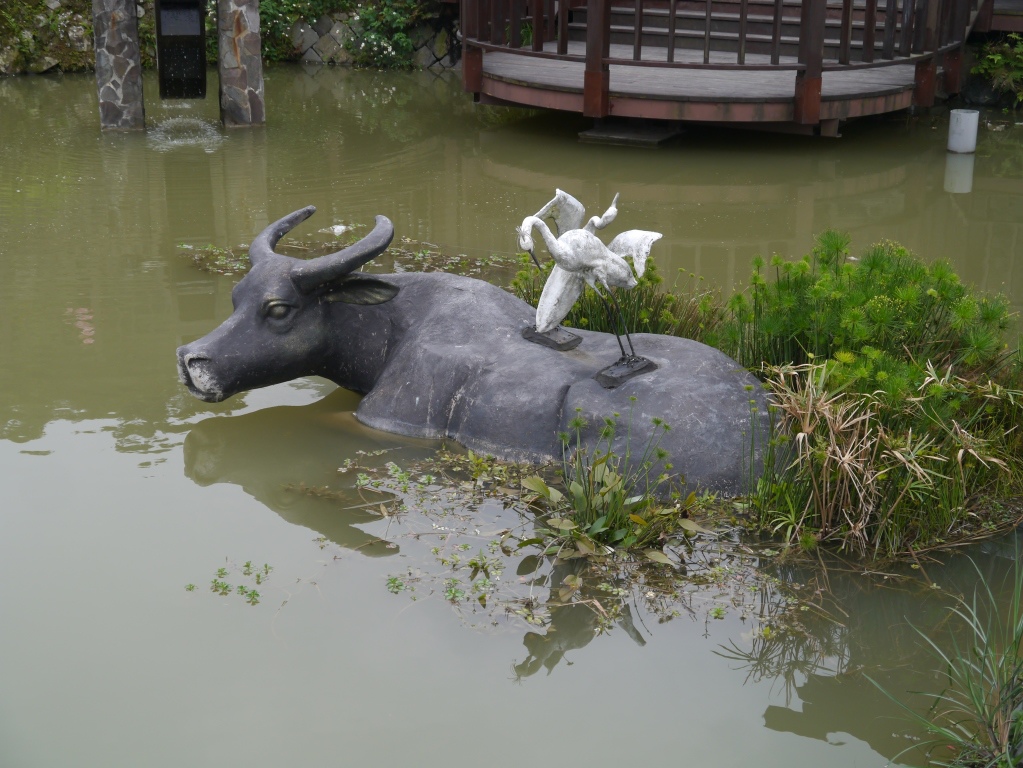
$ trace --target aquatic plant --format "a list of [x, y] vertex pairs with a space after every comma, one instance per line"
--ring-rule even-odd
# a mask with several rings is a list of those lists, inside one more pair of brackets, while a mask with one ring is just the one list
[[667, 564], [672, 562], [661, 549], [666, 539], [683, 531], [693, 533], [705, 530], [685, 517], [697, 502], [694, 494], [670, 504], [663, 503], [672, 467], [660, 445], [661, 439], [671, 428], [661, 420], [653, 419], [654, 430], [645, 444], [637, 448], [632, 445], [632, 423], [635, 398], [631, 398], [624, 443], [616, 453], [614, 446], [620, 427], [620, 414], [606, 417], [593, 447], [584, 446], [582, 436], [589, 425], [578, 413], [569, 424], [572, 433], [563, 433], [562, 489], [555, 488], [538, 476], [522, 479], [522, 487], [534, 492], [533, 502], [541, 501], [546, 515], [537, 533], [555, 540], [554, 550], [562, 560], [580, 556], [604, 555], [616, 549], [642, 551], [649, 560]]
[[[915, 721], [919, 722], [933, 738], [932, 745], [954, 748], [956, 754], [951, 762], [933, 761], [935, 765], [969, 768], [1012, 768], [1023, 764], [1023, 573], [1017, 556], [1014, 567], [1006, 577], [1010, 582], [1007, 599], [997, 594], [974, 561], [970, 560], [980, 579], [971, 599], [957, 598], [949, 611], [951, 622], [947, 644], [942, 644], [932, 635], [917, 629], [928, 650], [940, 665], [939, 671], [947, 685], [940, 693], [927, 694], [934, 702], [926, 717], [899, 702]], [[875, 681], [870, 680], [894, 701], [899, 701]]]
[[[989, 380], [983, 384], [935, 371], [932, 365], [914, 393], [897, 406], [872, 393], [844, 392], [829, 379], [835, 367], [826, 363], [771, 368], [768, 383], [776, 425], [766, 472], [749, 498], [760, 527], [808, 549], [816, 541], [834, 542], [841, 548], [877, 557], [894, 555], [997, 529], [998, 524], [1015, 520], [1013, 510], [990, 505], [982, 519], [976, 513], [978, 498], [1008, 495], [1019, 485], [1014, 475], [1021, 467], [1019, 438], [1015, 433], [1023, 392], [1005, 388]], [[948, 403], [955, 402], [959, 407], [949, 414]]]
[[786, 261], [776, 254], [767, 265], [762, 257], [754, 258], [749, 293], [736, 293], [727, 304], [727, 316], [717, 337], [709, 340], [752, 370], [767, 365], [803, 364], [830, 358], [840, 364], [838, 385], [896, 400], [906, 397], [927, 361], [942, 369], [949, 365], [995, 374], [1012, 356], [1003, 338], [1011, 320], [1008, 301], [1002, 296], [979, 296], [968, 290], [948, 263], [940, 261], [927, 266], [900, 244], [885, 240], [870, 246], [858, 260], [849, 258], [849, 235], [830, 230], [819, 235], [811, 253], [796, 261]]
[[[254, 606], [260, 604], [261, 594], [253, 586], [249, 586], [244, 583], [233, 585], [225, 580], [230, 577], [232, 570], [236, 572], [236, 576], [242, 576], [252, 580], [256, 586], [262, 586], [267, 580], [274, 569], [269, 564], [265, 564], [261, 567], [255, 565], [250, 561], [246, 561], [243, 565], [239, 566], [225, 559], [229, 567], [219, 567], [210, 582], [210, 592], [222, 596], [227, 596], [234, 592], [244, 599], [248, 604]], [[196, 584], [188, 583], [184, 589], [189, 592], [196, 592]]]
[[985, 502], [1018, 492], [1023, 446], [1018, 430], [1023, 394], [1019, 384], [1019, 352], [1006, 341], [1011, 318], [1005, 298], [978, 296], [966, 288], [946, 263], [925, 265], [903, 247], [887, 240], [873, 246], [857, 261], [848, 257], [849, 236], [830, 231], [819, 236], [813, 252], [794, 263], [772, 258], [773, 280], [768, 280], [763, 259], [755, 259], [749, 294], [733, 296], [715, 342], [764, 378], [772, 400], [773, 436], [766, 471], [749, 496], [755, 527], [810, 549], [820, 540], [860, 554], [890, 556], [997, 529], [1015, 518], [1012, 510]]

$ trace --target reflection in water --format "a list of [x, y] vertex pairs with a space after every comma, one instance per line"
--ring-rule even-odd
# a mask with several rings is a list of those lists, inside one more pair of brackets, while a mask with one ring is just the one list
[[975, 158], [974, 154], [963, 154], [947, 152], [945, 162], [944, 191], [953, 194], [967, 194], [972, 192]]
[[[635, 626], [630, 605], [624, 602], [615, 605], [613, 614], [609, 613], [603, 604], [593, 599], [593, 595], [584, 595], [586, 602], [561, 603], [552, 587], [551, 605], [549, 609], [549, 623], [544, 632], [530, 631], [523, 636], [523, 643], [528, 653], [527, 658], [513, 666], [517, 679], [531, 676], [543, 668], [549, 675], [564, 659], [567, 652], [584, 648], [596, 637], [614, 626], [620, 627], [638, 646], [646, 645], [646, 640]], [[585, 562], [575, 561], [557, 563], [549, 574], [535, 581], [539, 584], [549, 584], [556, 587], [565, 583], [565, 576], [580, 575], [586, 568]]]
[[340, 546], [372, 557], [397, 554], [397, 546], [359, 529], [357, 525], [380, 521], [380, 515], [367, 510], [363, 499], [353, 490], [347, 508], [335, 498], [323, 499], [296, 491], [296, 486], [336, 487], [339, 465], [359, 451], [400, 448], [403, 462], [431, 452], [432, 446], [424, 442], [407, 441], [360, 426], [352, 414], [359, 397], [340, 389], [312, 405], [297, 407], [285, 406], [269, 408], [238, 416], [209, 418], [192, 427], [184, 443], [185, 474], [202, 487], [216, 483], [233, 483], [287, 521], [313, 530]]
[[[980, 579], [1008, 594], [1018, 549], [1013, 537], [976, 545], [970, 553], [980, 567], [980, 575], [963, 557], [949, 557], [946, 565], [936, 561], [916, 571], [902, 566], [889, 576], [868, 573], [831, 562], [832, 569], [780, 568], [776, 575], [788, 584], [807, 579], [821, 584], [822, 610], [808, 610], [798, 625], [789, 631], [755, 633], [747, 644], [732, 641], [718, 653], [738, 663], [737, 670], [746, 672], [748, 681], [772, 680], [785, 688], [785, 705], [770, 704], [764, 711], [764, 725], [770, 729], [836, 744], [835, 734], [849, 733], [890, 758], [912, 745], [903, 734], [912, 727], [905, 710], [868, 680], [869, 675], [900, 701], [924, 713], [932, 701], [920, 691], [940, 691], [944, 685], [943, 668], [918, 631], [947, 648], [949, 643], [947, 618], [953, 595], [969, 599], [980, 586]], [[764, 602], [761, 623], [768, 625], [781, 604], [776, 601]]]

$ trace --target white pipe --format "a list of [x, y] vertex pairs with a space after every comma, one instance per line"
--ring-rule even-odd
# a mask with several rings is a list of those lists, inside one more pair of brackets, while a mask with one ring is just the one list
[[979, 114], [978, 110], [958, 109], [952, 109], [950, 115], [949, 133], [947, 149], [951, 152], [966, 154], [975, 152], [978, 128]]

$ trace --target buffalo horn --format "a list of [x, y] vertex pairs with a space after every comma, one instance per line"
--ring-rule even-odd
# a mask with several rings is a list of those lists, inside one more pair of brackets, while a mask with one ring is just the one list
[[249, 249], [250, 262], [254, 266], [259, 262], [274, 255], [274, 248], [282, 237], [299, 224], [311, 216], [316, 210], [315, 206], [308, 206], [284, 217], [265, 228], [252, 242]]
[[301, 263], [293, 268], [291, 272], [292, 281], [301, 290], [307, 292], [341, 277], [354, 271], [385, 250], [393, 238], [394, 231], [392, 222], [385, 216], [377, 216], [374, 229], [366, 236], [352, 245], [338, 252]]

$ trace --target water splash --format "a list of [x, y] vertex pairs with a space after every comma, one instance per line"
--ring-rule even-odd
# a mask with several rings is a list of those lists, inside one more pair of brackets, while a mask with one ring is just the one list
[[195, 117], [182, 117], [168, 118], [160, 121], [155, 127], [148, 131], [147, 140], [153, 150], [165, 152], [184, 147], [200, 147], [207, 153], [213, 153], [223, 142], [226, 138], [215, 122]]

